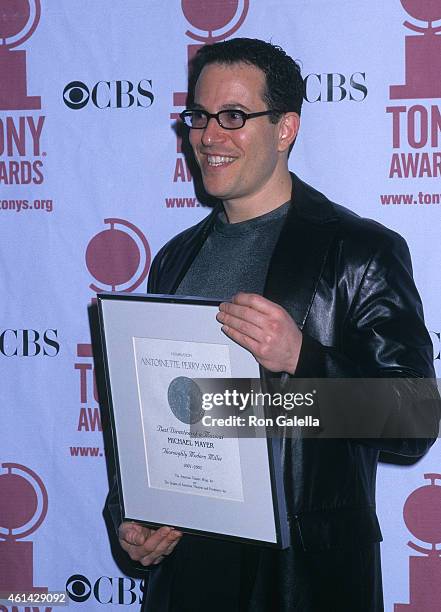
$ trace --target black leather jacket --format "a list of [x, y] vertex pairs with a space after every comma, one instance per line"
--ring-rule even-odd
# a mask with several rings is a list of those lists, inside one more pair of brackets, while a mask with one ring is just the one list
[[[296, 375], [300, 377], [410, 377], [434, 377], [432, 343], [424, 324], [422, 304], [413, 280], [409, 251], [403, 237], [374, 221], [362, 218], [331, 201], [293, 174], [292, 205], [272, 256], [263, 296], [285, 307], [305, 334]], [[378, 541], [381, 536], [375, 513], [375, 480], [378, 451], [383, 450], [410, 456], [424, 455], [434, 439], [397, 439], [368, 440], [363, 444], [347, 440], [286, 440], [284, 457], [285, 483], [289, 515], [304, 549], [323, 549], [350, 540]], [[206, 219], [176, 236], [161, 249], [152, 263], [147, 292], [173, 294], [211, 230], [217, 211], [215, 209]], [[400, 416], [400, 398], [390, 410]]]

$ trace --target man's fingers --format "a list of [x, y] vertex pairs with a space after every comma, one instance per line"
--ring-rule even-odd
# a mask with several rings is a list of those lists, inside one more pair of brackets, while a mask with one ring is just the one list
[[263, 337], [263, 333], [261, 328], [257, 326], [253, 323], [248, 322], [240, 318], [221, 312], [217, 316], [217, 320], [221, 323], [227, 328], [232, 329], [240, 333], [245, 336], [249, 337], [257, 341], [262, 341]]
[[120, 526], [119, 533], [120, 543], [122, 547], [129, 555], [132, 560], [140, 561], [145, 565], [149, 565], [159, 557], [169, 553], [169, 549], [171, 545], [175, 545], [182, 535], [182, 533], [167, 526], [162, 527], [157, 530], [149, 529], [141, 525], [134, 523], [124, 523]]
[[143, 544], [146, 539], [150, 536], [151, 530], [141, 525], [134, 523], [125, 522], [120, 525], [118, 532], [119, 539], [125, 542], [130, 545], [135, 545], [139, 546]]
[[217, 319], [222, 325], [222, 331], [231, 339], [252, 353], [256, 360], [264, 367], [275, 372], [287, 372], [293, 374], [297, 366], [302, 339], [302, 335], [297, 325], [284, 308], [256, 294], [239, 293], [232, 298], [230, 303], [225, 302], [220, 305]]
[[271, 312], [274, 312], [274, 308], [278, 307], [275, 303], [260, 295], [252, 293], [246, 293], [240, 292], [232, 297], [232, 303], [237, 305], [244, 306], [251, 308], [265, 315], [271, 314]]
[[170, 555], [173, 551], [182, 537], [179, 537], [163, 551], [163, 554], [158, 557], [155, 556], [160, 553], [159, 549], [147, 557], [144, 558], [141, 562], [142, 562], [154, 565], [158, 565], [165, 557]]
[[238, 331], [234, 327], [230, 327], [224, 324], [221, 329], [224, 333], [234, 341], [244, 348], [248, 350], [256, 357], [260, 347], [260, 343], [254, 339]]
[[252, 323], [258, 327], [263, 327], [266, 319], [260, 312], [248, 306], [244, 306], [226, 302], [220, 304], [219, 309], [220, 311], [216, 317], [221, 321], [223, 317], [231, 316], [249, 323]]
[[[170, 545], [175, 543], [182, 537], [182, 533], [176, 530], [168, 528], [161, 528], [156, 532], [149, 538], [148, 545], [150, 550], [147, 552], [159, 553], [161, 556], [167, 550]], [[166, 533], [165, 529], [169, 530]]]
[[179, 542], [182, 536], [182, 533], [180, 536], [176, 538], [174, 542], [172, 542], [164, 552], [164, 555], [167, 556], [171, 554]]
[[165, 537], [155, 546], [154, 550], [148, 550], [148, 554], [143, 554], [139, 559], [142, 565], [146, 566], [159, 563], [164, 557], [169, 555], [173, 551], [175, 547], [178, 543], [182, 536], [182, 533], [174, 530]]

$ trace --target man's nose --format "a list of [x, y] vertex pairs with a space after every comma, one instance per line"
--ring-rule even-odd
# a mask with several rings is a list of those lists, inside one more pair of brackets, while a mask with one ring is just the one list
[[204, 145], [208, 146], [214, 143], [223, 141], [225, 138], [225, 130], [222, 128], [214, 117], [210, 117], [207, 124], [203, 131], [201, 140]]

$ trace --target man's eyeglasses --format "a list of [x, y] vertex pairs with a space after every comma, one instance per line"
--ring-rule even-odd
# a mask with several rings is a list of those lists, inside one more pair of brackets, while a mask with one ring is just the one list
[[254, 118], [267, 115], [277, 115], [282, 114], [278, 111], [274, 110], [269, 110], [252, 113], [246, 113], [240, 109], [223, 110], [213, 114], [204, 110], [192, 109], [182, 111], [179, 116], [186, 126], [192, 129], [205, 129], [210, 119], [214, 118], [223, 129], [230, 130], [234, 130], [242, 128], [248, 119]]

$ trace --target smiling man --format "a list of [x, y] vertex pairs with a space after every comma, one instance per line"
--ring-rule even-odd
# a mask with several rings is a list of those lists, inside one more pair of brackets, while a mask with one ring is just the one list
[[196, 84], [194, 109], [182, 113], [190, 128], [190, 141], [201, 171], [205, 189], [212, 195], [222, 199], [229, 223], [235, 223], [251, 219], [271, 211], [291, 197], [291, 180], [287, 167], [287, 153], [299, 127], [299, 112], [287, 112], [283, 115], [276, 109], [268, 109], [263, 97], [266, 86], [264, 73], [257, 67], [243, 63], [237, 63], [231, 65], [213, 64], [205, 66]]
[[[201, 48], [193, 63], [189, 85], [189, 108], [182, 113], [206, 191], [220, 200], [218, 206], [203, 221], [172, 239], [157, 255], [150, 271], [149, 293], [175, 293], [225, 299], [216, 316], [226, 334], [252, 353], [261, 366], [261, 377], [285, 385], [293, 377], [396, 377], [433, 377], [431, 343], [423, 321], [422, 306], [413, 281], [408, 247], [400, 236], [333, 203], [288, 171], [288, 156], [298, 133], [303, 95], [303, 83], [298, 65], [279, 47], [254, 39], [234, 39]], [[132, 559], [152, 569], [143, 609], [150, 612], [292, 612], [377, 612], [383, 609], [379, 543], [382, 538], [375, 512], [375, 476], [379, 450], [417, 457], [427, 451], [431, 439], [318, 440], [296, 438], [283, 440], [283, 471], [292, 545], [282, 552], [184, 535], [168, 526], [155, 531], [127, 521], [119, 527], [120, 544]], [[388, 416], [399, 419], [403, 394], [393, 394]], [[111, 495], [108, 502], [118, 524], [116, 497]]]

